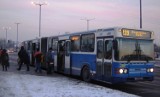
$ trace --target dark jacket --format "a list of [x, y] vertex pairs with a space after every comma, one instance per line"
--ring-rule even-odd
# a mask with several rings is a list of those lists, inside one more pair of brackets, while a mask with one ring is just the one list
[[9, 58], [8, 53], [7, 53], [3, 51], [2, 50], [1, 57], [1, 61], [2, 65], [9, 65]]
[[47, 63], [52, 62], [53, 62], [52, 53], [50, 50], [48, 53], [47, 51], [46, 58], [46, 62], [49, 62]]
[[25, 52], [27, 51], [23, 49], [19, 51], [18, 54], [19, 57], [21, 62], [24, 62], [25, 64], [29, 64], [29, 56], [27, 52]]

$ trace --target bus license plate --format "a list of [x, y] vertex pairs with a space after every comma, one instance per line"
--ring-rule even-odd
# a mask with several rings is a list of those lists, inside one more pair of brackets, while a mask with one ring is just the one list
[[53, 62], [50, 62], [50, 64], [53, 64]]
[[135, 80], [142, 80], [144, 79], [140, 77], [136, 77], [138, 78], [135, 78]]

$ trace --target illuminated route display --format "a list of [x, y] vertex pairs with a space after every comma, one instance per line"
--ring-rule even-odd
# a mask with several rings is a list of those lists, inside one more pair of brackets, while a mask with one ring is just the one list
[[127, 37], [140, 38], [151, 38], [151, 36], [152, 32], [148, 31], [138, 30], [131, 29], [127, 29], [123, 28], [124, 29], [121, 29], [122, 36]]

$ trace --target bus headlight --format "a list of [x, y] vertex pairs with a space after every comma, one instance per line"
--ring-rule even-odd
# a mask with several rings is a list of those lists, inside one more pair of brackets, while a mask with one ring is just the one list
[[147, 72], [152, 72], [150, 73], [154, 72], [154, 68], [149, 68], [148, 67]]
[[128, 73], [128, 69], [126, 68], [117, 68], [116, 70], [116, 74], [127, 74]]
[[123, 69], [119, 69], [119, 73], [122, 74], [123, 73]]
[[128, 71], [129, 70], [125, 68], [123, 71], [126, 75]]
[[154, 69], [152, 68], [150, 68], [150, 72], [154, 72]]

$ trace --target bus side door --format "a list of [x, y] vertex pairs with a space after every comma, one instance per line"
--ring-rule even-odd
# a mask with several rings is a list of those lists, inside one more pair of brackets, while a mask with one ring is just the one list
[[112, 48], [113, 44], [112, 46], [113, 42], [113, 39], [109, 38], [105, 38], [107, 39], [104, 39], [104, 57], [103, 68], [103, 72], [104, 78], [110, 78], [112, 73], [112, 53], [113, 49], [112, 51], [113, 46]]
[[58, 51], [59, 53], [58, 41], [55, 41], [55, 47], [56, 45], [54, 52], [54, 71], [57, 71], [57, 61]]
[[41, 66], [45, 68], [46, 64], [45, 57], [46, 59], [47, 47], [48, 43], [47, 42], [47, 38], [42, 38], [41, 41], [41, 47], [40, 48], [43, 55], [43, 63], [42, 61]]
[[65, 71], [63, 71], [67, 74], [70, 74], [70, 68], [71, 70], [70, 61], [70, 40], [66, 40], [65, 43]]
[[96, 77], [97, 75], [98, 79], [102, 79], [102, 75], [103, 67], [102, 68], [103, 64], [103, 59], [104, 61], [103, 54], [103, 39], [97, 39], [97, 53], [96, 58], [97, 56], [96, 63]]
[[96, 74], [99, 80], [100, 79], [109, 78], [111, 75], [112, 70], [111, 66], [112, 60], [112, 40], [114, 39], [106, 38], [98, 38], [97, 41], [97, 57], [96, 70]]

